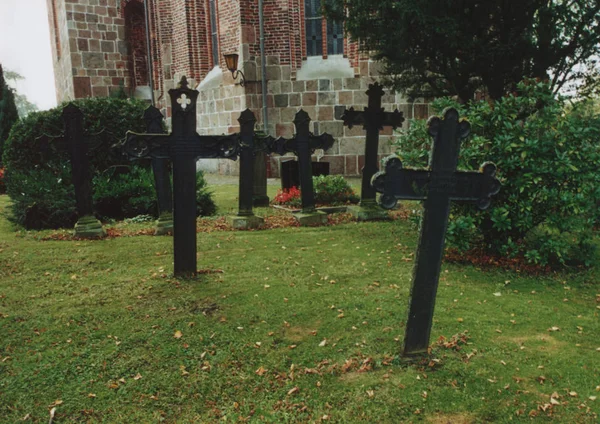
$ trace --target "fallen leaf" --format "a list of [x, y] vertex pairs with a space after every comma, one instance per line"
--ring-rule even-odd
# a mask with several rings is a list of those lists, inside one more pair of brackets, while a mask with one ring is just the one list
[[135, 374], [137, 375], [133, 377], [134, 380], [138, 380], [142, 378], [142, 376], [139, 372], [138, 374]]
[[554, 327], [551, 327], [547, 330], [550, 332], [560, 331], [560, 328], [556, 326], [552, 326]]
[[257, 375], [262, 376], [268, 371], [262, 366], [260, 366], [255, 372]]
[[368, 397], [371, 398], [375, 397], [374, 396], [374, 391], [372, 390], [367, 390], [366, 392]]
[[90, 398], [95, 398], [96, 396], [97, 395], [93, 393], [89, 393], [88, 396]]
[[327, 342], [327, 339], [323, 339], [322, 342], [320, 342], [318, 346], [321, 347], [322, 347], [326, 346]]
[[179, 339], [183, 336], [182, 332], [179, 330], [177, 330], [174, 334], [174, 338]]
[[567, 394], [570, 394], [568, 395], [572, 397], [576, 397], [578, 396], [577, 392], [573, 391], [571, 391]]
[[299, 389], [297, 386], [291, 389], [287, 392], [288, 395], [292, 395], [298, 392], [299, 390]]

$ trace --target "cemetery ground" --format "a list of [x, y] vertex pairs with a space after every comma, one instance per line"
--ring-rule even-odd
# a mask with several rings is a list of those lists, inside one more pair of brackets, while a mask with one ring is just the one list
[[[10, 199], [0, 197], [0, 423], [48, 422], [52, 410], [55, 422], [285, 422], [408, 422], [459, 423], [528, 421], [596, 423], [600, 412], [600, 268], [575, 272], [534, 274], [448, 262], [443, 263], [435, 313], [430, 357], [410, 363], [397, 358], [402, 345], [417, 232], [408, 221], [355, 223], [341, 215], [335, 225], [307, 228], [284, 225], [286, 213], [257, 207], [256, 214], [273, 216], [273, 229], [261, 231], [228, 231], [220, 217], [199, 220], [198, 265], [204, 272], [192, 279], [172, 278], [172, 237], [149, 237], [152, 222], [109, 224], [114, 237], [95, 241], [72, 240], [62, 231], [16, 232], [3, 215]], [[237, 186], [224, 183], [214, 191], [222, 213], [236, 210]], [[277, 186], [268, 186], [271, 198]]]

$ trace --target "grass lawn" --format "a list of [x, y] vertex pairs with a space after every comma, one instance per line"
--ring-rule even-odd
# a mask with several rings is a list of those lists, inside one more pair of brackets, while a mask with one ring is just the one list
[[[417, 232], [407, 222], [351, 223], [317, 228], [283, 228], [266, 231], [217, 231], [198, 233], [199, 267], [216, 271], [187, 280], [172, 278], [172, 237], [132, 236], [93, 241], [40, 240], [51, 232], [16, 232], [3, 216], [0, 220], [0, 423], [49, 422], [51, 408], [55, 408], [54, 423], [95, 422], [111, 423], [296, 422], [426, 422], [437, 423], [530, 422], [596, 423], [600, 412], [600, 268], [577, 273], [537, 276], [444, 263], [432, 332], [431, 358], [411, 364], [399, 360]], [[215, 187], [222, 211], [235, 208], [236, 186]], [[9, 198], [0, 195], [0, 213], [7, 208]], [[133, 228], [150, 227], [146, 224], [128, 224]]]

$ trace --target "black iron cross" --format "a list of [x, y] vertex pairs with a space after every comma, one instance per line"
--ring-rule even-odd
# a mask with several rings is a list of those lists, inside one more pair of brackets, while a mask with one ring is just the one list
[[381, 105], [384, 92], [382, 87], [379, 83], [369, 84], [369, 88], [366, 93], [368, 97], [368, 106], [362, 111], [355, 111], [353, 107], [345, 111], [341, 118], [344, 122], [344, 125], [351, 129], [355, 125], [362, 125], [366, 131], [365, 158], [365, 164], [362, 171], [361, 206], [375, 205], [376, 199], [376, 192], [371, 185], [371, 178], [378, 170], [378, 165], [379, 133], [385, 126], [390, 126], [394, 129], [401, 127], [404, 120], [403, 113], [398, 111], [397, 109], [393, 112], [385, 112]]
[[499, 192], [500, 182], [495, 178], [496, 166], [491, 163], [484, 163], [481, 172], [468, 172], [456, 171], [461, 140], [468, 136], [471, 127], [467, 121], [458, 121], [458, 112], [454, 109], [449, 109], [444, 112], [444, 120], [434, 117], [429, 120], [429, 134], [434, 137], [430, 162], [430, 170], [419, 170], [403, 169], [399, 157], [388, 157], [384, 163], [385, 170], [373, 175], [372, 183], [375, 190], [381, 193], [380, 203], [382, 207], [390, 208], [394, 207], [398, 199], [424, 200], [424, 204], [420, 235], [413, 274], [410, 305], [405, 337], [403, 355], [408, 356], [426, 353], [428, 348], [447, 225], [451, 201], [474, 201], [481, 210], [489, 206], [491, 196]]
[[65, 136], [70, 152], [72, 171], [72, 179], [75, 190], [76, 206], [79, 217], [94, 215], [93, 214], [92, 185], [91, 180], [89, 159], [87, 153], [87, 144], [83, 142], [83, 113], [78, 107], [70, 103], [61, 111], [65, 126]]
[[302, 213], [310, 213], [315, 211], [315, 206], [314, 191], [312, 179], [312, 175], [311, 154], [317, 149], [329, 150], [333, 145], [335, 139], [329, 134], [325, 133], [319, 136], [316, 136], [310, 133], [309, 128], [310, 118], [307, 112], [300, 110], [296, 115], [294, 121], [296, 129], [296, 134], [294, 138], [288, 139], [281, 137], [272, 142], [268, 149], [272, 153], [283, 155], [289, 152], [295, 153], [298, 158], [301, 190]]
[[189, 88], [186, 78], [183, 76], [177, 89], [169, 90], [172, 110], [172, 131], [170, 135], [140, 134], [128, 132], [125, 150], [128, 155], [139, 158], [146, 157], [171, 159], [173, 167], [174, 263], [174, 275], [191, 275], [197, 272], [196, 245], [196, 162], [198, 158], [222, 158], [237, 159], [240, 146], [238, 134], [219, 136], [199, 136], [196, 131], [196, 103], [199, 92]]

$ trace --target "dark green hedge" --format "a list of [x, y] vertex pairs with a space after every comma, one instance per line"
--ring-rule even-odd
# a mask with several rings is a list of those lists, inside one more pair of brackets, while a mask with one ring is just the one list
[[[8, 193], [12, 200], [12, 221], [29, 229], [72, 227], [77, 219], [75, 208], [74, 191], [71, 179], [71, 168], [67, 146], [61, 138], [63, 133], [62, 111], [63, 105], [48, 111], [33, 113], [14, 125], [7, 142], [3, 158], [6, 169], [5, 180]], [[73, 101], [84, 113], [84, 127], [91, 146], [90, 161], [94, 192], [94, 204], [97, 215], [103, 219], [121, 219], [143, 214], [157, 215], [154, 183], [149, 160], [143, 160], [132, 163], [122, 152], [119, 145], [128, 130], [143, 132], [145, 128], [143, 113], [148, 104], [142, 102], [111, 98], [94, 98]], [[198, 177], [199, 188], [197, 198], [199, 214], [206, 215], [214, 213], [216, 208], [201, 174]], [[51, 141], [44, 141], [45, 135]]]

